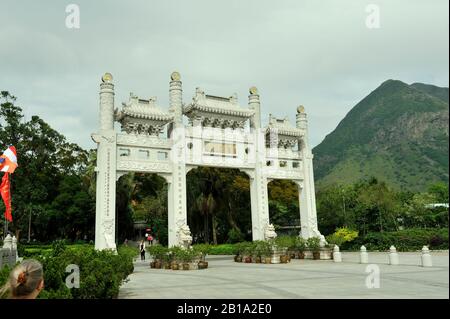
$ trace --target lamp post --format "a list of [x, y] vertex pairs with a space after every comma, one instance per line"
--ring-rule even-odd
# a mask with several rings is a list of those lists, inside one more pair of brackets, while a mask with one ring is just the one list
[[344, 192], [345, 194], [344, 188], [341, 188], [342, 197], [343, 203], [343, 210], [344, 224], [345, 228], [347, 226], [346, 223], [346, 214], [345, 199]]

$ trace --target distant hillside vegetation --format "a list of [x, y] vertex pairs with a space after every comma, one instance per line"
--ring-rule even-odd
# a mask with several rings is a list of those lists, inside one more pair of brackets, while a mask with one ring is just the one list
[[448, 183], [449, 175], [448, 164], [449, 152], [449, 89], [420, 83], [408, 84], [395, 80], [387, 80], [355, 106], [338, 125], [318, 146], [313, 149], [315, 174], [318, 187], [333, 183], [351, 183], [363, 178], [374, 176], [397, 188], [418, 191], [424, 190], [432, 183], [439, 181]]

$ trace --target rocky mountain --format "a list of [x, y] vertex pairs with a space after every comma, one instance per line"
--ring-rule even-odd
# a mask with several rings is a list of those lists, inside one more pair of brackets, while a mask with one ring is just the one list
[[397, 80], [387, 80], [355, 106], [329, 135], [317, 146], [313, 149], [315, 174], [318, 188], [331, 183], [351, 183], [363, 178], [374, 176], [399, 189], [418, 191], [425, 190], [432, 182], [443, 181], [448, 183], [449, 177], [448, 161], [449, 157], [449, 89], [421, 83], [407, 84]]

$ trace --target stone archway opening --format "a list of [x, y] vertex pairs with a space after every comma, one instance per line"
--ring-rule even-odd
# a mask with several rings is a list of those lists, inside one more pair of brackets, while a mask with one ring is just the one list
[[187, 208], [187, 219], [193, 238], [193, 243], [209, 243], [213, 244], [232, 243], [248, 240], [252, 240], [252, 228], [250, 194], [250, 186], [249, 177], [244, 173], [237, 169], [228, 168], [198, 167], [190, 170], [187, 174], [186, 180]]
[[276, 230], [278, 235], [291, 235], [295, 236], [299, 235], [301, 222], [300, 223], [299, 192], [298, 185], [291, 180], [285, 179], [273, 179], [268, 184], [269, 214], [270, 222], [274, 224]]
[[116, 183], [116, 218], [118, 222], [116, 224], [116, 231], [118, 243], [123, 243], [125, 239], [137, 241], [145, 239], [146, 234], [152, 235], [156, 242], [167, 245], [168, 241], [168, 207], [167, 203], [168, 185], [165, 179], [157, 174], [153, 173], [137, 173], [128, 173], [121, 176]]

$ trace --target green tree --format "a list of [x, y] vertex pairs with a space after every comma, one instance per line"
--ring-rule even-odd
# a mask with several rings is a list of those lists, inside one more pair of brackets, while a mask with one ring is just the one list
[[[11, 177], [12, 208], [14, 221], [9, 226], [9, 230], [16, 232], [16, 237], [20, 238], [23, 231], [26, 235], [29, 230], [35, 235], [35, 239], [48, 240], [50, 233], [43, 223], [52, 222], [52, 218], [68, 212], [74, 213], [73, 207], [57, 205], [57, 212], [52, 205], [59, 193], [58, 189], [62, 180], [67, 176], [82, 175], [87, 163], [87, 152], [74, 143], [67, 142], [64, 136], [53, 129], [44, 121], [37, 116], [32, 116], [29, 121], [25, 121], [20, 107], [15, 104], [17, 98], [2, 90], [0, 97], [0, 143], [4, 149], [8, 145], [15, 145], [17, 152], [19, 166]], [[43, 228], [35, 228], [39, 225], [44, 226]], [[55, 228], [60, 228], [60, 225], [54, 225]]]

